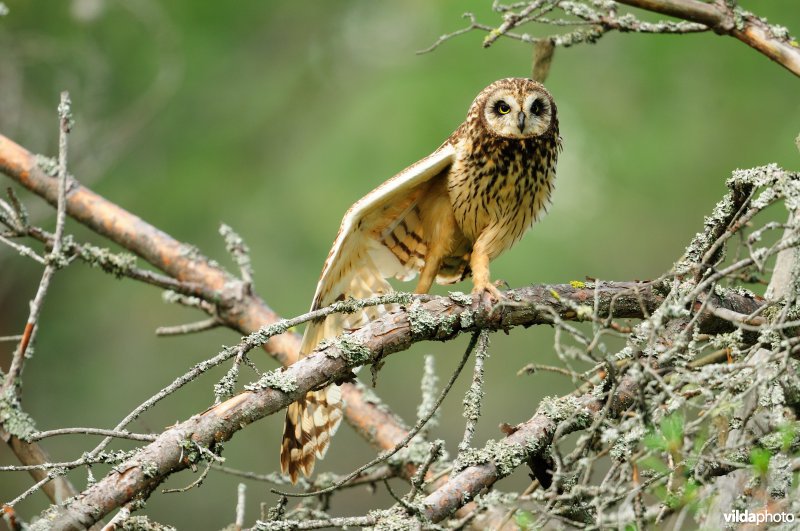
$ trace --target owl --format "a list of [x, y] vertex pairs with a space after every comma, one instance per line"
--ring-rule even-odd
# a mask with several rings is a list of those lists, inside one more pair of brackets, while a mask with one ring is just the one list
[[[345, 215], [318, 282], [311, 309], [318, 309], [348, 297], [363, 298], [392, 292], [388, 279], [410, 280], [419, 275], [415, 293], [427, 293], [433, 283], [450, 284], [472, 276], [473, 292], [488, 302], [502, 300], [502, 295], [490, 279], [489, 262], [518, 241], [537, 219], [550, 199], [560, 145], [556, 106], [549, 92], [541, 84], [526, 78], [507, 78], [494, 82], [479, 93], [471, 105], [465, 122], [433, 153], [400, 172], [355, 203]], [[311, 475], [316, 459], [323, 457], [342, 418], [342, 398], [337, 384], [312, 392], [288, 407], [281, 447], [281, 471], [295, 483], [300, 473]], [[300, 357], [308, 355], [324, 338], [332, 338], [349, 329], [358, 328], [393, 308], [389, 305], [366, 308], [356, 314], [333, 315], [308, 323], [301, 346]]]

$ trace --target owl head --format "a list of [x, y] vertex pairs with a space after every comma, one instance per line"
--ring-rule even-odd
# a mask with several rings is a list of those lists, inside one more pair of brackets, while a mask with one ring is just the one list
[[504, 138], [532, 138], [551, 133], [557, 128], [556, 107], [551, 95], [541, 84], [530, 79], [520, 78], [506, 78], [494, 82], [483, 90], [474, 100], [469, 113], [470, 120], [476, 120], [488, 133]]

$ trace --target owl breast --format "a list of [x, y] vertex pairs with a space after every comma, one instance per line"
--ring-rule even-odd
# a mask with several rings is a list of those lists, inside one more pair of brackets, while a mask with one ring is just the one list
[[534, 222], [549, 200], [552, 190], [558, 147], [556, 137], [541, 139], [513, 139], [493, 138], [482, 143], [476, 143], [467, 138], [460, 140], [457, 147], [457, 157], [448, 176], [448, 192], [457, 224], [468, 240], [474, 243], [482, 233], [489, 231], [493, 236], [489, 242], [488, 251], [491, 260], [518, 241]]

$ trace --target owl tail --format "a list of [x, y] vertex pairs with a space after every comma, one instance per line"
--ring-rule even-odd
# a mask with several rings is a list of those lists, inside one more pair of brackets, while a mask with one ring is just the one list
[[280, 457], [282, 474], [289, 476], [293, 484], [297, 482], [300, 472], [307, 477], [313, 473], [316, 457], [323, 458], [329, 446], [331, 438], [337, 430], [343, 416], [340, 386], [333, 384], [321, 390], [307, 393], [305, 397], [293, 403], [287, 408]]
[[[324, 457], [331, 440], [343, 417], [343, 404], [341, 391], [338, 385], [332, 384], [323, 389], [310, 392], [287, 408], [280, 454], [281, 470], [294, 484], [301, 473], [307, 477], [312, 474], [316, 459]], [[330, 315], [323, 319], [309, 322], [300, 346], [299, 357], [303, 358], [311, 353], [324, 338], [335, 338], [345, 331], [358, 329], [381, 315], [394, 309], [394, 304], [367, 307], [352, 313]], [[316, 300], [311, 309], [317, 309], [336, 300], [345, 299], [344, 293], [355, 298], [362, 298], [390, 292], [391, 287], [365, 251], [359, 258], [358, 267], [352, 266], [347, 274], [343, 276], [342, 285]]]

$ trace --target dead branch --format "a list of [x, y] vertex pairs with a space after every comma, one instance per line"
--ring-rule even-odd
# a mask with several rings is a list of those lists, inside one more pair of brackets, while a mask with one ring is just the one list
[[[340, 338], [287, 368], [272, 372], [268, 378], [262, 379], [266, 387], [245, 392], [163, 432], [156, 441], [140, 450], [137, 454], [62, 508], [53, 522], [54, 529], [78, 529], [92, 524], [114, 509], [136, 497], [145, 498], [170, 475], [192, 465], [183, 450], [187, 442], [212, 450], [245, 426], [261, 418], [279, 411], [308, 391], [347, 375], [354, 367], [379, 361], [388, 355], [405, 350], [413, 343], [432, 340], [441, 341], [451, 339], [462, 333], [480, 330], [507, 330], [513, 327], [552, 323], [550, 315], [536, 308], [544, 304], [550, 305], [564, 318], [578, 318], [573, 304], [595, 299], [598, 289], [568, 285], [533, 286], [507, 292], [508, 299], [515, 302], [490, 311], [474, 310], [471, 297], [417, 297], [415, 302], [400, 311], [386, 315], [363, 328]], [[621, 316], [641, 316], [641, 300], [654, 311], [662, 297], [646, 284], [620, 283], [609, 283], [600, 287], [601, 308], [609, 309], [613, 301]], [[754, 311], [762, 302], [742, 296], [734, 302]], [[493, 476], [488, 469], [477, 476], [482, 482]], [[712, 314], [707, 320], [710, 327], [722, 326]], [[717, 300], [720, 307], [727, 307], [727, 300]], [[541, 419], [534, 423], [539, 431]], [[458, 476], [460, 481], [466, 481], [466, 476]]]
[[[659, 34], [675, 34], [692, 33], [712, 30], [718, 34], [731, 36], [746, 44], [796, 75], [800, 77], [800, 46], [785, 27], [769, 24], [763, 19], [731, 2], [720, 0], [705, 2], [698, 0], [619, 0], [615, 2], [551, 0], [535, 0], [505, 5], [495, 2], [492, 10], [502, 16], [503, 22], [495, 26], [479, 22], [471, 12], [464, 15], [471, 22], [467, 27], [442, 36], [430, 47], [417, 53], [428, 53], [447, 40], [474, 30], [487, 32], [482, 46], [488, 47], [501, 37], [531, 43], [546, 41], [559, 46], [570, 46], [586, 42], [593, 43], [610, 31]], [[632, 13], [617, 14], [617, 3], [681, 19], [677, 22], [668, 20], [652, 23], [637, 19]], [[571, 27], [576, 29], [543, 37], [535, 37], [527, 33], [519, 33], [524, 26], [532, 23], [557, 27]], [[565, 17], [552, 16], [556, 10], [564, 13]]]
[[792, 42], [785, 29], [777, 26], [771, 26], [753, 14], [745, 11], [738, 7], [734, 8], [722, 1], [707, 3], [696, 0], [618, 0], [619, 3], [703, 24], [709, 27], [719, 34], [733, 36], [800, 77], [800, 46]]
[[[69, 216], [142, 258], [180, 283], [191, 286], [195, 294], [217, 304], [218, 318], [228, 326], [245, 334], [253, 332], [264, 326], [277, 322], [281, 318], [259, 297], [243, 287], [245, 283], [215, 265], [189, 245], [179, 242], [167, 234], [67, 177], [66, 211]], [[366, 399], [360, 387], [349, 383], [342, 386], [343, 397], [349, 403], [345, 417], [354, 428], [373, 445], [382, 449], [390, 449], [407, 434], [404, 424], [389, 411]], [[41, 169], [36, 156], [6, 137], [0, 134], [0, 171], [54, 205], [58, 202], [58, 181]], [[271, 339], [263, 348], [285, 366], [291, 364], [297, 357], [299, 338], [295, 333], [284, 333]], [[144, 272], [133, 277], [147, 282], [152, 276]], [[154, 284], [172, 289], [167, 280]], [[43, 464], [33, 462], [24, 464]]]

